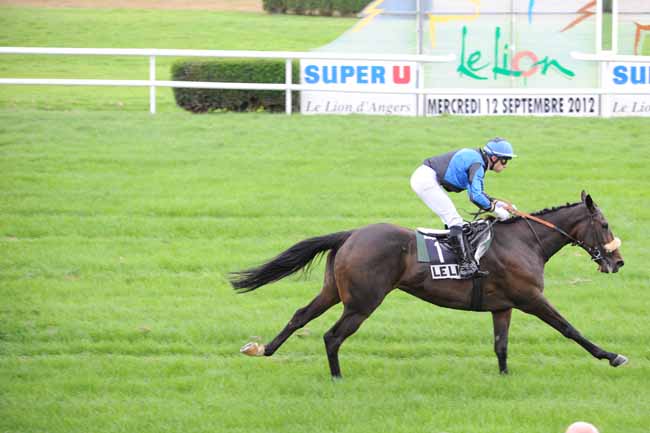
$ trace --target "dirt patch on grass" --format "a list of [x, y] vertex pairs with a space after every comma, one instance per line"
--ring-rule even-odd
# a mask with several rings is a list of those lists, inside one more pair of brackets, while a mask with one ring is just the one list
[[7, 5], [41, 7], [101, 8], [120, 8], [143, 9], [179, 9], [202, 10], [225, 11], [256, 12], [263, 12], [262, 0], [0, 0], [0, 5]]

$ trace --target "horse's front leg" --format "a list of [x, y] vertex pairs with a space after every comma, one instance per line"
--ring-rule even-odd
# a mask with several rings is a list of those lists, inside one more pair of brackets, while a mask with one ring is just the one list
[[507, 351], [509, 328], [511, 319], [512, 309], [498, 311], [492, 312], [494, 335], [494, 349], [498, 360], [499, 368], [501, 374], [508, 374], [507, 361]]
[[598, 359], [607, 359], [610, 365], [614, 367], [624, 365], [628, 360], [625, 356], [618, 354], [606, 351], [602, 349], [585, 338], [549, 303], [547, 299], [540, 295], [537, 301], [521, 309], [525, 312], [536, 316], [560, 332], [562, 335], [575, 341], [591, 354]]

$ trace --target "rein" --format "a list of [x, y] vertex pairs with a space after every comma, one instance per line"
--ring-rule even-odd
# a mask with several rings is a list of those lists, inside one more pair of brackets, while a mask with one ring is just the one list
[[547, 262], [550, 258], [550, 257], [546, 252], [540, 239], [539, 236], [528, 219], [524, 217], [524, 220], [534, 235], [540, 248], [545, 262]]
[[[561, 228], [550, 222], [525, 212], [520, 211], [508, 203], [506, 208], [510, 213], [524, 218], [533, 232], [540, 246], [545, 257], [547, 257], [540, 239], [528, 220], [531, 220], [558, 232], [571, 241], [572, 246], [579, 246], [582, 248], [591, 256], [592, 260], [598, 262], [604, 258], [602, 250], [599, 246], [590, 247], [582, 241], [574, 238]], [[620, 240], [614, 239], [613, 241], [605, 245], [604, 246], [607, 252], [610, 253], [620, 246]], [[593, 228], [593, 216], [591, 222]]]
[[572, 244], [577, 245], [583, 246], [584, 243], [576, 239], [571, 236], [565, 231], [556, 225], [550, 222], [525, 212], [520, 211], [509, 205], [506, 208], [509, 212], [515, 215], [525, 218], [525, 219], [534, 221], [556, 231], [560, 233], [567, 238], [572, 241]]

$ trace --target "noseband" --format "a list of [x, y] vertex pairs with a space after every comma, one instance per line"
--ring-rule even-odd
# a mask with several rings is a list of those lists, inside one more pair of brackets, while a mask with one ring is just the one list
[[595, 225], [593, 214], [590, 213], [590, 225], [592, 232], [594, 232], [597, 239], [596, 245], [593, 247], [588, 246], [583, 242], [573, 240], [580, 246], [584, 249], [590, 254], [593, 261], [598, 262], [604, 258], [603, 252], [600, 246], [604, 244], [600, 231], [596, 230]]

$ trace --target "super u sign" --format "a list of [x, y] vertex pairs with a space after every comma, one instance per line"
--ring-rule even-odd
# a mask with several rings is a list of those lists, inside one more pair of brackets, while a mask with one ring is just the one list
[[[416, 89], [416, 64], [411, 62], [384, 61], [343, 60], [301, 60], [301, 81], [303, 85], [321, 88], [339, 88], [373, 90], [392, 88], [405, 89]], [[415, 94], [389, 94], [357, 92], [319, 91], [301, 91], [301, 112], [307, 114], [380, 114], [415, 115]]]
[[359, 85], [406, 85], [410, 84], [414, 81], [414, 77], [412, 65], [407, 63], [375, 62], [313, 62], [303, 66], [303, 76], [305, 84], [326, 84]]

